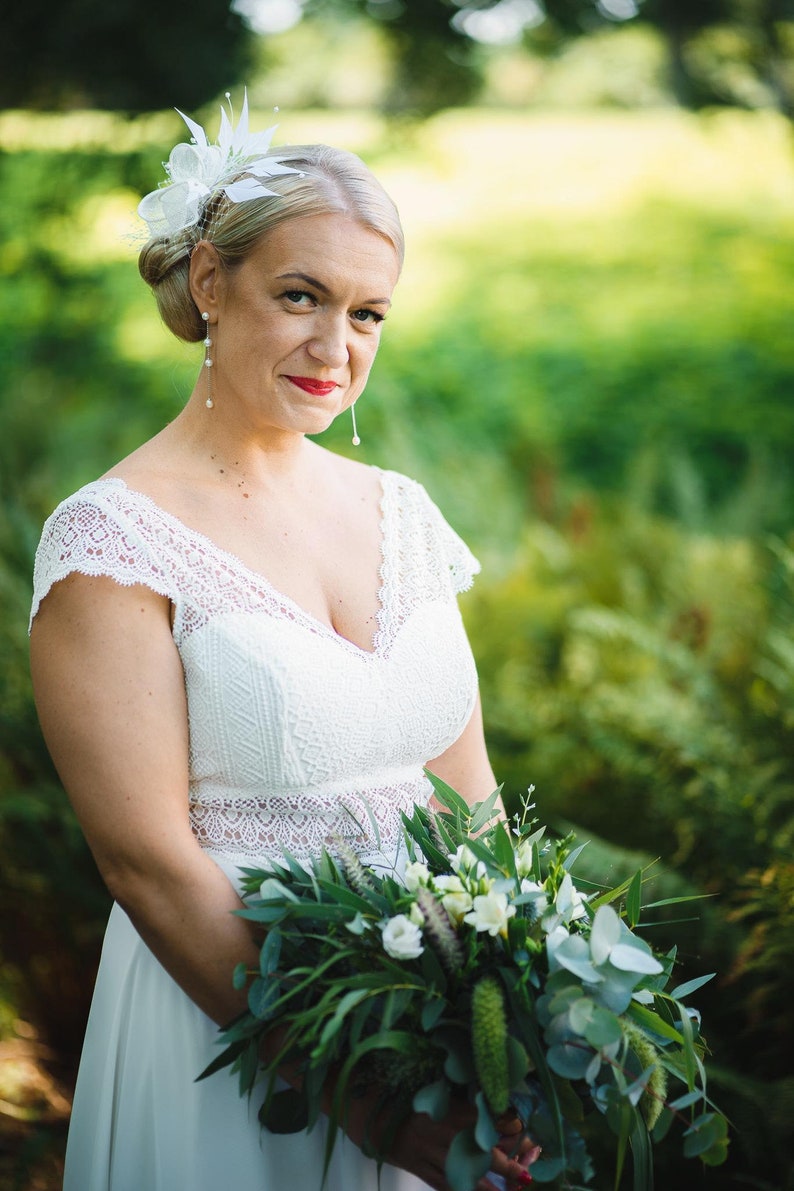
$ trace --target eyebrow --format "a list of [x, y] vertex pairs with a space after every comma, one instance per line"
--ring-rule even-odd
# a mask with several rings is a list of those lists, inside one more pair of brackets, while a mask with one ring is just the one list
[[[296, 271], [278, 275], [278, 280], [298, 279], [318, 290], [325, 295], [330, 295], [330, 290], [326, 285], [317, 279], [311, 276], [301, 272]], [[391, 300], [388, 298], [369, 298], [364, 300], [364, 304], [371, 305], [382, 305], [391, 306]]]

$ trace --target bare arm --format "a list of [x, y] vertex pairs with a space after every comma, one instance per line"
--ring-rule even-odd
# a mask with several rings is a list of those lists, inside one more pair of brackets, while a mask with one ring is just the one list
[[188, 821], [188, 730], [183, 671], [171, 634], [169, 601], [142, 586], [123, 587], [108, 579], [73, 575], [55, 585], [42, 603], [31, 632], [31, 664], [35, 697], [45, 739], [106, 884], [157, 958], [185, 991], [217, 1023], [227, 1022], [244, 1007], [244, 996], [232, 989], [231, 974], [238, 960], [256, 963], [256, 949], [247, 923], [231, 914], [241, 903], [226, 876], [198, 846]]
[[[247, 923], [230, 913], [241, 904], [225, 875], [199, 848], [188, 821], [188, 744], [187, 711], [181, 663], [171, 637], [168, 601], [142, 586], [123, 588], [109, 579], [73, 575], [54, 586], [41, 605], [31, 633], [31, 662], [36, 702], [45, 738], [106, 884], [157, 958], [191, 998], [219, 1024], [228, 1021], [245, 1006], [244, 994], [233, 991], [230, 974], [241, 959], [256, 967], [257, 951]], [[414, 1115], [395, 1142], [391, 1157], [395, 1163], [420, 1175], [439, 1191], [445, 1191], [444, 1162], [453, 1133], [469, 1118], [436, 1124], [423, 1114]], [[450, 784], [462, 780], [477, 755], [477, 714], [459, 742], [439, 759], [439, 770]], [[367, 1111], [354, 1101], [347, 1130], [355, 1141], [363, 1141]], [[514, 1181], [521, 1171], [521, 1162], [495, 1150], [493, 1168]], [[488, 792], [472, 787], [472, 798]], [[481, 782], [491, 781], [483, 770]], [[293, 1081], [295, 1072], [282, 1072]]]
[[[484, 735], [481, 702], [478, 694], [474, 709], [467, 725], [460, 737], [442, 755], [427, 763], [427, 768], [453, 788], [470, 804], [485, 799], [496, 789], [497, 783], [488, 758]], [[431, 800], [432, 806], [437, 805]]]

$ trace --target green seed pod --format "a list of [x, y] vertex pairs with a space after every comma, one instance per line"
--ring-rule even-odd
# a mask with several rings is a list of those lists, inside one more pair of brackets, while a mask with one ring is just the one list
[[485, 977], [474, 988], [472, 998], [472, 1041], [474, 1065], [481, 1086], [489, 1106], [497, 1117], [507, 1110], [509, 1103], [509, 1084], [507, 1042], [507, 1028], [503, 995], [499, 984], [494, 977]]
[[657, 1049], [643, 1033], [623, 1018], [624, 1029], [627, 1035], [630, 1048], [637, 1058], [642, 1070], [654, 1065], [646, 1089], [640, 1097], [639, 1106], [648, 1130], [652, 1130], [661, 1113], [667, 1094], [667, 1073], [659, 1062], [659, 1053]]

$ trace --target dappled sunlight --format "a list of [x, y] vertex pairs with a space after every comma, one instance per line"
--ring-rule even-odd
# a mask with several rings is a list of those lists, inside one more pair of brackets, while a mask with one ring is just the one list
[[[673, 877], [718, 896], [692, 930], [682, 967], [698, 952], [721, 973], [709, 1013], [731, 1104], [755, 1123], [781, 1090], [790, 1028], [783, 956], [792, 939], [791, 915], [773, 899], [790, 888], [793, 696], [794, 342], [794, 161], [789, 124], [770, 112], [591, 112], [449, 111], [421, 124], [387, 123], [373, 112], [272, 111], [260, 100], [251, 120], [259, 127], [278, 122], [275, 143], [325, 141], [359, 151], [396, 199], [406, 227], [408, 257], [372, 375], [358, 407], [359, 459], [421, 480], [483, 563], [483, 574], [461, 605], [477, 658], [493, 764], [510, 797], [535, 781], [544, 822], [575, 822], [619, 845], [663, 855]], [[50, 1130], [51, 1163], [38, 1182], [32, 1157], [30, 1191], [56, 1188], [69, 1091], [42, 1040], [76, 1053], [79, 1032], [108, 905], [40, 739], [30, 690], [26, 632], [32, 558], [40, 525], [58, 501], [155, 433], [182, 407], [201, 369], [202, 346], [178, 342], [165, 328], [135, 265], [143, 231], [134, 210], [184, 126], [174, 112], [133, 119], [84, 111], [55, 116], [1, 112], [0, 337], [4, 390], [0, 403], [0, 589], [9, 612], [1, 627], [0, 678], [9, 764], [0, 765], [0, 857], [9, 880], [1, 943], [19, 978], [1, 1009], [0, 1185], [16, 1176], [10, 1153]], [[729, 914], [751, 913], [780, 940], [780, 961], [755, 970]], [[332, 449], [353, 455], [347, 418], [319, 439]], [[12, 1028], [34, 1006], [43, 1039]], [[770, 1019], [753, 1018], [748, 995], [761, 989]], [[216, 104], [192, 114], [215, 136]], [[754, 1124], [749, 1136], [762, 1160], [767, 1134]], [[759, 875], [779, 871], [779, 895]]]
[[39, 150], [52, 150], [61, 152], [98, 148], [113, 153], [126, 153], [146, 145], [159, 143], [168, 144], [179, 118], [167, 112], [131, 117], [124, 117], [115, 113], [92, 110], [79, 110], [62, 113], [51, 113], [15, 110], [0, 111], [0, 147], [8, 151]]
[[92, 195], [59, 218], [55, 217], [48, 223], [46, 241], [49, 247], [71, 265], [83, 265], [94, 262], [126, 261], [134, 258], [145, 239], [141, 232], [141, 223], [136, 213], [139, 197], [131, 191], [116, 191], [106, 196]]

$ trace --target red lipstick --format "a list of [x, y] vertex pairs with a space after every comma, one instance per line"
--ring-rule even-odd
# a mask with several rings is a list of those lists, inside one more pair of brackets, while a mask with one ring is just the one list
[[313, 395], [320, 396], [324, 396], [329, 394], [337, 387], [337, 382], [331, 381], [321, 381], [310, 377], [294, 376], [289, 375], [285, 378], [299, 388]]

